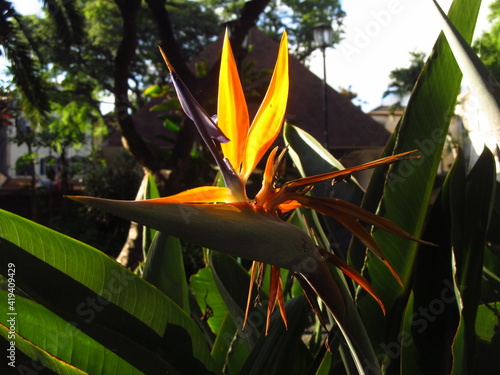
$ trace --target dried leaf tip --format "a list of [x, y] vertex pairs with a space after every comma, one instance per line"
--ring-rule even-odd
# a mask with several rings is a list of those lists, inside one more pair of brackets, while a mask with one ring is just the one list
[[175, 70], [168, 59], [165, 53], [161, 47], [162, 46], [158, 46], [158, 47], [163, 58], [168, 68], [171, 73], [175, 72]]

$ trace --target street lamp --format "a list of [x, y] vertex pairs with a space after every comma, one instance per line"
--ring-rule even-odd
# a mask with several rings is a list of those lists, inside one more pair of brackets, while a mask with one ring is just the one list
[[328, 115], [328, 99], [326, 79], [326, 48], [333, 46], [333, 30], [330, 24], [323, 23], [316, 25], [313, 29], [313, 35], [315, 47], [321, 49], [323, 57], [323, 95], [324, 103], [323, 101], [324, 123], [324, 130], [325, 148], [328, 149], [329, 145]]

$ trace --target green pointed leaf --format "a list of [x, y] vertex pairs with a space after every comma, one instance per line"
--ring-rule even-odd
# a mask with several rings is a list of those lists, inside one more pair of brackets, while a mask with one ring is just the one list
[[[214, 365], [202, 335], [195, 323], [180, 308], [161, 292], [120, 265], [99, 251], [67, 237], [5, 211], [0, 211], [0, 260], [1, 264], [13, 263], [19, 271], [16, 280], [17, 285], [38, 302], [62, 316], [69, 315], [68, 319], [76, 319], [79, 329], [105, 345], [111, 339], [101, 330], [95, 328], [102, 325], [136, 342], [154, 354], [147, 358], [131, 357], [130, 363], [140, 369], [144, 366], [151, 366], [163, 356], [175, 367], [183, 369], [187, 367], [195, 371], [202, 368], [215, 373]], [[124, 340], [113, 343], [115, 352], [121, 356], [126, 356], [129, 350]], [[7, 269], [1, 269], [0, 273], [5, 274]]]
[[188, 295], [189, 291], [187, 283], [183, 258], [183, 253], [180, 241], [176, 238], [160, 232], [157, 232], [152, 242], [144, 268], [143, 279], [157, 287], [163, 292], [189, 315], [190, 311], [189, 306], [189, 299]]
[[[328, 172], [345, 169], [343, 165], [334, 157], [315, 139], [309, 134], [303, 130], [285, 122], [284, 131], [285, 144], [290, 147], [289, 152], [294, 163], [302, 176], [311, 176]], [[347, 183], [339, 183], [332, 185], [330, 181], [316, 184], [314, 191], [314, 195], [319, 196], [340, 198], [356, 204], [360, 204], [364, 194], [363, 190], [355, 178], [351, 177]]]
[[[452, 270], [450, 193], [454, 193], [458, 202], [465, 199], [465, 188], [466, 168], [463, 153], [459, 153], [443, 184], [441, 191], [432, 208], [424, 234], [425, 238], [439, 245], [439, 247], [421, 246], [416, 259], [415, 274], [412, 291], [405, 311], [404, 332], [406, 339], [412, 345], [401, 345], [401, 368], [403, 373], [427, 374], [432, 373], [450, 373], [452, 362], [452, 344], [454, 336], [459, 324], [458, 307]], [[431, 359], [422, 362], [421, 358]]]
[[[421, 159], [406, 160], [392, 165], [384, 185], [384, 194], [381, 202], [365, 202], [364, 205], [380, 207], [378, 213], [396, 223], [404, 230], [419, 238], [422, 234], [433, 187], [448, 129], [450, 119], [453, 113], [462, 76], [445, 38], [441, 34], [413, 90], [410, 100], [397, 129], [394, 149], [387, 151], [391, 153], [398, 153], [419, 148]], [[372, 340], [380, 352], [384, 351], [379, 344], [384, 343], [397, 342], [401, 321], [408, 296], [408, 289], [403, 290], [389, 273], [378, 259], [369, 255], [366, 266], [366, 272], [377, 294], [381, 297], [392, 319], [388, 320], [383, 317], [373, 301], [366, 295], [360, 296], [358, 304]], [[389, 261], [394, 267], [408, 288], [414, 269], [418, 244], [378, 230], [374, 232], [374, 237]], [[479, 8], [480, 1], [455, 0], [450, 8], [449, 17], [467, 41], [471, 40]], [[392, 363], [397, 367], [398, 361], [386, 354], [387, 363]], [[368, 190], [380, 188], [369, 186]]]
[[443, 31], [459, 66], [469, 87], [480, 105], [481, 113], [485, 115], [481, 122], [481, 129], [485, 134], [485, 139], [494, 139], [500, 146], [500, 86], [496, 80], [470, 46], [443, 11], [437, 2], [433, 0], [442, 23]]
[[477, 310], [479, 305], [481, 293], [481, 282], [483, 270], [484, 249], [486, 245], [486, 238], [494, 202], [496, 182], [495, 160], [491, 152], [486, 147], [467, 177], [464, 189], [466, 196], [455, 196], [451, 191], [452, 243], [452, 248], [454, 260], [455, 282], [457, 286], [456, 293], [460, 294], [460, 325], [453, 344], [453, 373], [468, 371], [473, 368], [476, 351], [476, 334], [475, 329]]

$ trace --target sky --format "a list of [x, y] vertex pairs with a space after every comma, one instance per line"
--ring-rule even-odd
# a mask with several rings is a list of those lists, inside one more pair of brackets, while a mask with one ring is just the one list
[[[368, 111], [382, 104], [390, 104], [390, 97], [383, 101], [382, 96], [390, 83], [389, 73], [396, 68], [410, 66], [410, 51], [424, 52], [428, 56], [440, 32], [439, 23], [431, 0], [376, 0], [366, 1], [344, 0], [341, 5], [346, 13], [344, 22], [345, 32], [344, 39], [334, 48], [329, 48], [326, 53], [327, 81], [333, 88], [350, 88], [363, 101], [362, 110]], [[489, 11], [488, 5], [493, 0], [483, 0], [476, 30], [476, 35], [480, 35], [480, 31], [489, 29], [487, 18]], [[319, 77], [323, 78], [323, 61], [319, 57], [310, 68]], [[452, 2], [451, 0], [437, 0], [446, 13]], [[322, 56], [318, 50], [317, 57]]]
[[[365, 112], [384, 104], [390, 104], [390, 99], [383, 100], [382, 95], [390, 83], [389, 73], [396, 68], [409, 66], [411, 50], [429, 54], [440, 32], [439, 23], [431, 0], [342, 0], [342, 7], [346, 14], [344, 21], [344, 39], [334, 48], [328, 48], [326, 52], [327, 83], [335, 89], [349, 88], [358, 94], [358, 103]], [[18, 12], [28, 14], [36, 12], [40, 7], [39, 0], [12, 0]], [[488, 5], [494, 0], [483, 0], [476, 30], [476, 36], [480, 35], [481, 31], [489, 29], [487, 18], [489, 12]], [[323, 60], [319, 51], [314, 54], [310, 64], [310, 69], [321, 78], [323, 78]], [[437, 0], [443, 9], [447, 12], [452, 0]]]

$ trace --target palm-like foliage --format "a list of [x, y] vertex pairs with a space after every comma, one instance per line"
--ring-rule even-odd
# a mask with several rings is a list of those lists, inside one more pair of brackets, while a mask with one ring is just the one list
[[[18, 88], [24, 103], [24, 111], [33, 114], [43, 114], [49, 111], [49, 100], [42, 76], [40, 63], [42, 59], [34, 42], [29, 32], [23, 24], [22, 18], [9, 0], [0, 0], [0, 42], [6, 57], [11, 62], [10, 71], [14, 84]], [[73, 0], [65, 1], [50, 1], [44, 0], [43, 7], [47, 10], [62, 41], [69, 48], [70, 44], [80, 42], [83, 36], [83, 18], [77, 9]]]

